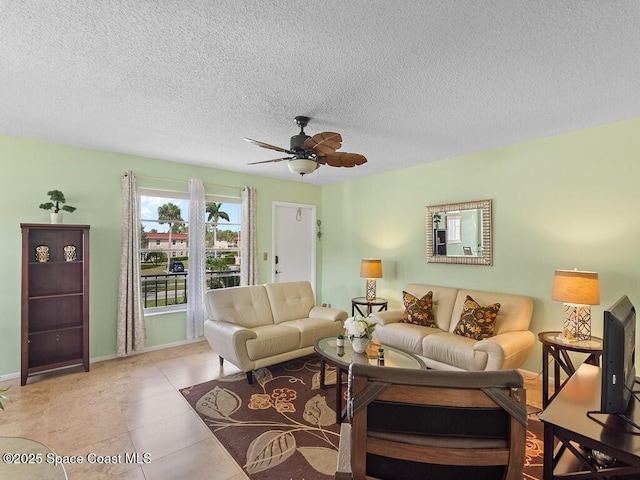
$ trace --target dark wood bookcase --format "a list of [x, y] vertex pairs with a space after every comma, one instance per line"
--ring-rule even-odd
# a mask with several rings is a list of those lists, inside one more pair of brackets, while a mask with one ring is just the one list
[[21, 326], [21, 385], [25, 385], [29, 376], [45, 371], [69, 366], [82, 365], [89, 372], [89, 225], [43, 224], [32, 224], [22, 223], [22, 275]]

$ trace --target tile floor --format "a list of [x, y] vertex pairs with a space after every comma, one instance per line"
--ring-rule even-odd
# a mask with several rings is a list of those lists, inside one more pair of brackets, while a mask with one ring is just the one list
[[[0, 382], [0, 387], [12, 386], [6, 394], [10, 399], [0, 413], [0, 437], [27, 437], [43, 443], [59, 455], [86, 455], [91, 452], [107, 456], [130, 452], [149, 453], [151, 461], [145, 464], [66, 465], [70, 480], [89, 478], [98, 479], [172, 480], [178, 478], [199, 479], [238, 480], [247, 478], [178, 391], [182, 388], [236, 372], [237, 368], [227, 362], [221, 367], [217, 356], [205, 341], [92, 364], [90, 373], [76, 368], [30, 377], [26, 386], [21, 387], [18, 379]], [[523, 371], [526, 381], [528, 403], [538, 407], [541, 403], [540, 377]]]

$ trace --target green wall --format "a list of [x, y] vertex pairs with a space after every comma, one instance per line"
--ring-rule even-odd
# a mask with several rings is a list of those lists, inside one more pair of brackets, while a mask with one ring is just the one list
[[[20, 371], [20, 312], [21, 242], [20, 223], [49, 223], [49, 213], [37, 207], [48, 199], [45, 192], [54, 189], [63, 190], [69, 204], [78, 208], [73, 214], [65, 213], [64, 223], [89, 224], [91, 253], [90, 272], [90, 354], [93, 359], [115, 355], [117, 285], [120, 259], [121, 197], [121, 173], [131, 169], [139, 176], [138, 185], [144, 187], [186, 191], [188, 178], [201, 178], [205, 184], [217, 184], [239, 187], [234, 189], [205, 186], [206, 193], [239, 196], [241, 186], [254, 186], [257, 190], [258, 212], [258, 242], [260, 282], [270, 281], [270, 261], [263, 261], [261, 252], [271, 252], [272, 235], [271, 231], [272, 201], [316, 204], [321, 219], [321, 188], [298, 180], [286, 181], [158, 160], [58, 145], [0, 135], [0, 158], [4, 167], [3, 184], [0, 193], [2, 212], [0, 227], [0, 244], [2, 248], [2, 274], [0, 278], [0, 376]], [[148, 347], [183, 341], [186, 337], [185, 313], [174, 313], [147, 317]], [[180, 183], [149, 179], [142, 176], [186, 180]], [[319, 254], [317, 289], [321, 288], [321, 254]]]
[[[390, 308], [401, 306], [401, 290], [406, 283], [418, 282], [527, 295], [534, 299], [533, 331], [558, 330], [562, 325], [562, 305], [550, 299], [554, 269], [597, 270], [600, 279], [601, 305], [592, 308], [594, 335], [602, 333], [602, 311], [624, 293], [636, 304], [640, 305], [640, 132], [640, 118], [626, 121], [514, 145], [324, 187], [323, 192], [323, 300], [347, 309], [351, 297], [364, 295], [365, 280], [359, 277], [359, 261], [366, 257], [382, 257], [384, 278], [378, 280], [378, 295], [390, 299]], [[493, 199], [493, 267], [426, 263], [425, 206], [445, 203], [482, 200]], [[535, 372], [541, 369], [541, 347], [538, 343], [524, 368]]]
[[[78, 211], [65, 216], [65, 223], [91, 224], [91, 357], [96, 358], [114, 355], [117, 281], [120, 255], [120, 174], [131, 169], [138, 175], [186, 180], [195, 176], [207, 183], [258, 188], [258, 242], [260, 282], [270, 281], [270, 262], [262, 261], [262, 252], [271, 252], [271, 210], [273, 200], [318, 205], [318, 218], [322, 220], [323, 237], [318, 246], [318, 300], [349, 311], [351, 297], [363, 295], [365, 280], [359, 277], [359, 261], [365, 257], [383, 258], [384, 278], [378, 280], [378, 294], [389, 299], [391, 308], [401, 306], [401, 290], [406, 283], [421, 282], [528, 295], [534, 299], [533, 332], [561, 328], [561, 305], [549, 298], [555, 268], [575, 268], [600, 272], [601, 304], [592, 308], [594, 334], [601, 334], [602, 311], [624, 293], [640, 306], [640, 222], [637, 211], [640, 206], [640, 118], [625, 121], [336, 184], [320, 188], [297, 180], [285, 181], [151, 159], [0, 136], [0, 157], [5, 168], [0, 200], [3, 209], [0, 235], [3, 257], [3, 274], [0, 278], [0, 376], [20, 371], [20, 222], [48, 222], [48, 213], [37, 208], [51, 188], [61, 189]], [[493, 199], [493, 267], [426, 264], [425, 206], [446, 203], [489, 199]], [[184, 313], [148, 317], [148, 343], [150, 347], [185, 340]], [[175, 189], [187, 186], [140, 178], [141, 187]], [[540, 371], [540, 344], [523, 367], [532, 371]], [[207, 187], [207, 193], [229, 194], [229, 190]]]

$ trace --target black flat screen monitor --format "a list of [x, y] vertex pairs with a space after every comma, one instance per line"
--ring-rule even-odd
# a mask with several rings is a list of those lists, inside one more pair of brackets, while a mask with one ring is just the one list
[[601, 413], [620, 414], [626, 411], [630, 400], [635, 379], [635, 352], [636, 318], [635, 309], [626, 295], [625, 295], [604, 312], [603, 346], [602, 361]]

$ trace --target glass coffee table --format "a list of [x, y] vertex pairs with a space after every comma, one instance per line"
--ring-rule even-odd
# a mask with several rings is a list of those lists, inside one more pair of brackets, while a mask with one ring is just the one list
[[0, 451], [3, 455], [0, 465], [0, 478], [4, 479], [27, 480], [39, 479], [56, 480], [67, 480], [67, 475], [63, 464], [55, 461], [58, 456], [50, 448], [39, 442], [31, 439], [18, 437], [0, 437]]
[[314, 349], [321, 357], [320, 387], [325, 389], [325, 368], [327, 362], [336, 368], [336, 423], [341, 423], [344, 417], [342, 406], [343, 385], [342, 376], [347, 373], [351, 363], [365, 363], [378, 366], [377, 355], [378, 348], [384, 348], [384, 365], [379, 368], [393, 368], [426, 369], [426, 365], [417, 355], [373, 341], [366, 353], [360, 354], [353, 351], [349, 339], [344, 339], [344, 348], [337, 348], [337, 337], [324, 337], [315, 342]]

